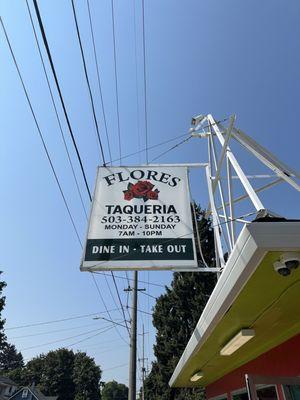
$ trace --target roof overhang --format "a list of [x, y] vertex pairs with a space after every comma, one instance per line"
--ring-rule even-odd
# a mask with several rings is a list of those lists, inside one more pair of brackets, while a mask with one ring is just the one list
[[[171, 387], [186, 387], [205, 386], [219, 379], [228, 373], [290, 338], [300, 332], [300, 309], [299, 305], [300, 281], [300, 267], [296, 269], [288, 276], [282, 276], [274, 270], [273, 264], [279, 259], [283, 252], [300, 252], [300, 222], [254, 222], [244, 227], [239, 236], [222, 274], [218, 281], [216, 286], [180, 359], [169, 382]], [[229, 356], [220, 356], [220, 351], [240, 330], [246, 328], [251, 328], [255, 330], [255, 337]], [[204, 376], [197, 382], [191, 382], [190, 377], [197, 371], [201, 371]]]

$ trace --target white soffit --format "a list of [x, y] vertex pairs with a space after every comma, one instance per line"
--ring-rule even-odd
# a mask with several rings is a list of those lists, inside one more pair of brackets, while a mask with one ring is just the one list
[[188, 362], [196, 352], [198, 352], [217, 325], [258, 266], [261, 260], [268, 251], [294, 251], [300, 248], [300, 222], [254, 222], [244, 226], [237, 240], [233, 250], [221, 275], [205, 307], [194, 331], [177, 365], [169, 382], [169, 386], [176, 386], [176, 381]]

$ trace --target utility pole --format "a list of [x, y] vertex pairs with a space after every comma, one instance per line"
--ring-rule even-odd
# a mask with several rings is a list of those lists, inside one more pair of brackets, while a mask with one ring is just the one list
[[137, 302], [138, 280], [138, 272], [134, 270], [134, 281], [132, 291], [133, 291], [132, 308], [131, 332], [130, 337], [130, 351], [129, 374], [129, 387], [128, 400], [136, 400], [136, 365], [137, 359], [136, 355], [137, 351]]
[[144, 387], [145, 376], [146, 376], [145, 360], [147, 360], [145, 357], [145, 353], [144, 348], [145, 350], [144, 338], [145, 336], [144, 325], [143, 323], [142, 330], [142, 359], [138, 360], [141, 361], [142, 361], [142, 400], [145, 400]]
[[129, 287], [123, 291], [127, 292], [131, 291], [133, 292], [132, 305], [131, 327], [130, 334], [130, 351], [129, 372], [129, 385], [128, 400], [136, 400], [136, 381], [137, 359], [137, 299], [138, 291], [144, 291], [147, 289], [138, 289], [138, 272], [134, 270], [134, 277], [133, 288]]

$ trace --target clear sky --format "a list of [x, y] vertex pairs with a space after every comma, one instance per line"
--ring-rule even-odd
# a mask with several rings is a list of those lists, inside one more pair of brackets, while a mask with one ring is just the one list
[[[236, 125], [272, 151], [281, 159], [300, 171], [299, 109], [300, 91], [300, 4], [298, 0], [197, 0], [145, 0], [145, 24], [148, 142], [149, 146], [188, 132], [192, 115], [211, 112], [218, 120], [236, 113]], [[5, 316], [7, 328], [100, 312], [105, 310], [90, 274], [79, 272], [81, 251], [44, 153], [37, 131], [2, 32], [0, 32], [0, 117], [1, 131], [0, 162], [1, 202], [0, 213], [0, 265], [7, 283]], [[39, 5], [66, 105], [91, 188], [100, 159], [86, 83], [84, 77], [70, 0], [39, 0]], [[66, 156], [33, 36], [25, 0], [1, 0], [0, 10], [48, 147], [82, 240], [86, 230], [86, 221]], [[145, 129], [143, 77], [142, 16], [141, 0], [128, 1], [114, 0], [117, 74], [118, 82], [120, 128], [122, 156], [145, 147]], [[128, 385], [128, 347], [114, 328], [87, 340], [96, 330], [109, 325], [106, 321], [93, 320], [91, 316], [41, 326], [7, 330], [8, 337], [24, 355], [25, 360], [48, 350], [66, 346], [85, 351], [101, 365], [104, 380], [115, 379]], [[90, 0], [108, 130], [113, 159], [119, 158], [112, 29], [111, 0]], [[91, 42], [86, 0], [77, 0], [75, 3], [106, 156], [108, 152]], [[285, 216], [300, 218], [299, 194], [292, 190], [279, 186], [263, 197], [267, 207]], [[205, 141], [193, 140], [160, 158], [158, 162], [207, 162]], [[192, 171], [192, 195], [204, 208], [207, 203], [207, 191], [203, 173]], [[155, 333], [151, 325], [151, 316], [142, 312], [139, 316], [139, 333], [143, 322], [148, 333], [145, 340], [148, 363], [153, 359], [152, 348]], [[98, 275], [96, 279], [108, 309], [115, 309], [118, 304], [111, 278], [106, 278], [114, 297], [113, 301], [104, 276]], [[87, 209], [89, 202], [70, 141], [55, 89], [51, 79], [65, 133]], [[169, 272], [140, 273], [140, 279], [150, 283], [169, 284], [171, 277]], [[249, 174], [264, 170], [242, 151], [237, 153], [243, 166]], [[154, 299], [140, 294], [139, 309], [149, 313], [154, 303]], [[152, 297], [158, 296], [164, 288], [141, 283]], [[134, 165], [145, 161], [145, 153], [126, 159], [126, 164]], [[149, 151], [150, 160], [169, 148], [175, 142]], [[126, 280], [117, 279], [123, 303], [128, 302], [125, 294]], [[116, 320], [122, 321], [120, 310], [110, 312]], [[119, 333], [128, 341], [126, 330], [120, 326]], [[141, 357], [141, 341], [139, 341], [139, 357]]]

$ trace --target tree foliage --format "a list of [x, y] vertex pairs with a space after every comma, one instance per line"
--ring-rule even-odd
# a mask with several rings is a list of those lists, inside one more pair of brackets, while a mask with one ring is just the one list
[[99, 387], [101, 375], [100, 367], [95, 364], [94, 360], [82, 352], [75, 353], [71, 350], [64, 348], [49, 352], [45, 355], [41, 355], [29, 361], [23, 370], [17, 370], [8, 375], [20, 385], [29, 385], [34, 382], [41, 391], [46, 395], [59, 396], [59, 400], [100, 400], [100, 389]]
[[6, 342], [2, 344], [2, 346], [0, 354], [0, 369], [1, 373], [6, 373], [13, 370], [24, 367], [23, 357], [21, 353], [17, 351], [16, 347]]
[[113, 381], [106, 383], [102, 391], [102, 400], [127, 400], [128, 398], [128, 387], [113, 380]]
[[[21, 353], [17, 351], [16, 347], [8, 343], [4, 330], [5, 319], [2, 318], [2, 313], [4, 309], [6, 299], [3, 295], [3, 291], [7, 284], [3, 281], [0, 281], [0, 374], [6, 374], [9, 372], [23, 367], [23, 358]], [[0, 270], [0, 276], [2, 273]]]
[[[5, 319], [2, 318], [2, 314], [5, 304], [5, 296], [3, 296], [3, 291], [6, 286], [6, 284], [4, 281], [0, 281], [0, 353], [4, 347], [6, 343], [6, 336], [4, 332], [4, 329]], [[2, 271], [0, 271], [0, 276], [2, 273]]]
[[9, 344], [5, 335], [4, 330], [5, 319], [2, 318], [2, 314], [5, 304], [5, 298], [3, 295], [3, 291], [6, 286], [5, 281], [0, 281], [0, 374], [4, 374], [9, 377], [18, 384], [23, 386], [35, 383], [40, 390], [46, 395], [53, 395], [59, 396], [59, 400], [100, 400], [101, 396], [99, 387], [101, 375], [100, 367], [96, 365], [94, 359], [88, 357], [86, 353], [80, 352], [75, 353], [71, 350], [63, 348], [43, 354], [31, 360], [24, 367], [23, 357], [21, 353], [17, 351], [14, 345]]
[[[170, 287], [166, 287], [166, 293], [160, 296], [156, 303], [153, 314], [153, 324], [156, 329], [156, 342], [154, 346], [154, 352], [156, 360], [152, 365], [151, 371], [145, 382], [145, 400], [169, 400], [174, 399], [179, 400], [183, 399], [190, 400], [199, 398], [201, 391], [196, 389], [171, 389], [168, 384], [169, 380], [186, 345], [196, 325], [208, 299], [216, 283], [216, 277], [210, 273], [189, 273], [174, 273], [173, 279]], [[214, 254], [214, 246], [213, 233], [210, 221], [204, 218], [204, 213], [196, 206], [197, 223], [200, 236], [202, 253], [206, 263], [211, 267], [215, 265]], [[198, 259], [202, 263], [202, 258], [197, 244], [197, 251]]]
[[75, 357], [73, 371], [73, 380], [75, 387], [75, 395], [74, 400], [99, 400], [99, 386], [101, 375], [101, 371], [99, 367], [95, 365], [95, 363], [93, 359], [89, 357], [84, 353], [80, 352], [80, 353], [75, 354]]

